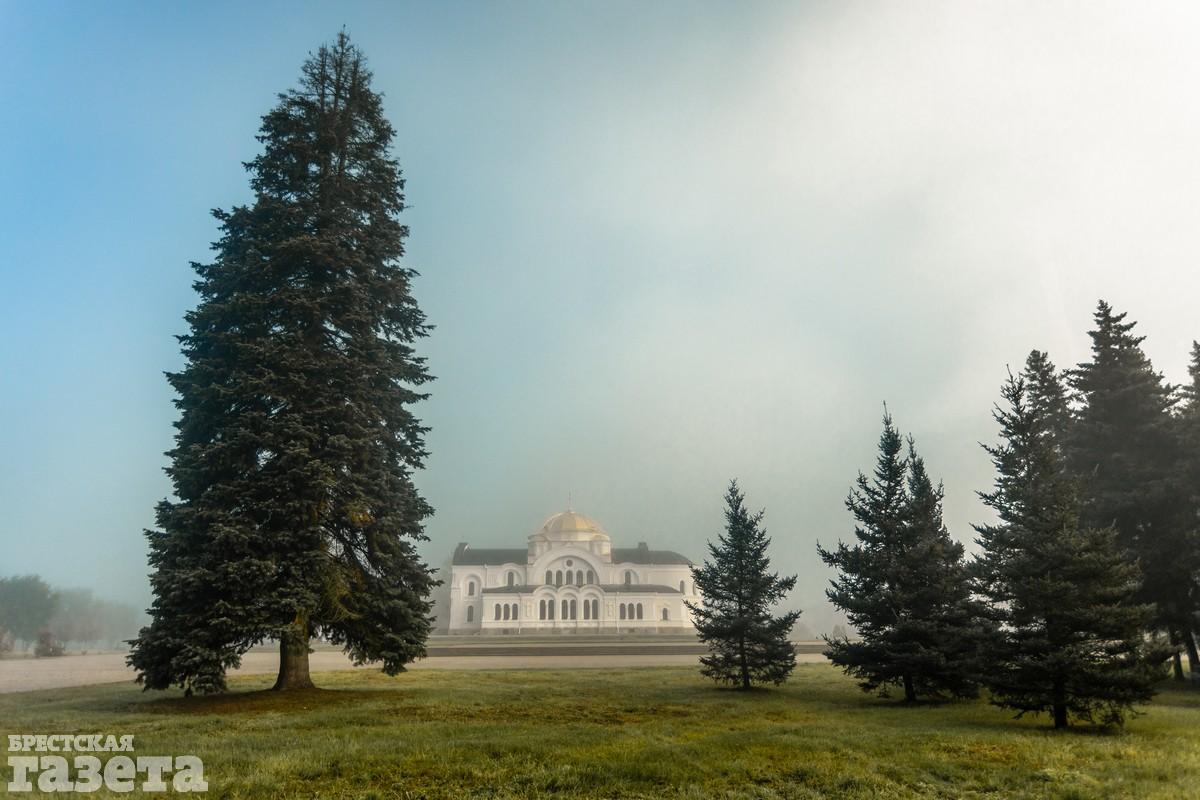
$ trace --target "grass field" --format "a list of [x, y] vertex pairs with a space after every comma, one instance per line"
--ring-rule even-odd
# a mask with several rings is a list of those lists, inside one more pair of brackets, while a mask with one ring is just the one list
[[[204, 761], [210, 797], [433, 798], [815, 798], [1148, 798], [1185, 796], [1200, 785], [1200, 695], [1170, 688], [1120, 732], [1080, 729], [1055, 734], [1045, 718], [1014, 720], [1011, 714], [981, 702], [909, 706], [866, 696], [829, 665], [803, 665], [785, 687], [744, 694], [716, 688], [691, 669], [659, 668], [625, 670], [413, 672], [394, 679], [372, 672], [318, 674], [319, 691], [280, 695], [266, 691], [268, 676], [236, 679], [230, 696], [187, 698], [142, 693], [134, 686], [117, 685], [0, 696], [0, 733], [134, 733], [138, 755], [198, 754]], [[12, 771], [5, 767], [2, 793]]]

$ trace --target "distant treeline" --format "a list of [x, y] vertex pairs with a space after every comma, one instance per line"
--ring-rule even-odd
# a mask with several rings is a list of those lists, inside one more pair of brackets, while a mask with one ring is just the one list
[[36, 574], [0, 578], [0, 653], [28, 650], [32, 646], [38, 656], [60, 655], [69, 644], [78, 648], [99, 647], [121, 647], [138, 632], [140, 613], [134, 606], [109, 601], [96, 597], [92, 591], [84, 589], [55, 589]]

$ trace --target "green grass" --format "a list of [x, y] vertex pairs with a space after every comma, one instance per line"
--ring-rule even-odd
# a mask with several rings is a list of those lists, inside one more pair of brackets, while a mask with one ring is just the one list
[[[1200, 695], [1169, 687], [1121, 732], [1081, 728], [1056, 734], [1045, 717], [1020, 719], [982, 702], [908, 706], [868, 696], [828, 665], [802, 665], [785, 687], [744, 693], [716, 688], [688, 668], [555, 671], [416, 671], [392, 679], [374, 672], [341, 672], [316, 675], [321, 691], [279, 695], [265, 690], [269, 677], [234, 679], [231, 695], [190, 698], [141, 692], [134, 686], [117, 685], [0, 696], [0, 733], [133, 733], [141, 755], [198, 754], [205, 762], [210, 797], [431, 798], [711, 798], [1130, 798], [1179, 797], [1200, 786]], [[5, 767], [1, 793], [12, 773]]]

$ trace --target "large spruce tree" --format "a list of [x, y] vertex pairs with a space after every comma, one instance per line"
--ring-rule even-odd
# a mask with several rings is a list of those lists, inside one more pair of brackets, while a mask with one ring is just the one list
[[425, 458], [424, 429], [411, 410], [429, 376], [413, 347], [428, 326], [410, 291], [415, 272], [400, 264], [407, 227], [401, 223], [404, 183], [390, 151], [393, 135], [361, 53], [343, 33], [304, 62], [299, 87], [281, 96], [260, 127], [261, 154], [247, 165], [254, 203], [215, 213], [221, 231], [213, 263], [195, 265], [200, 300], [181, 339], [186, 365], [169, 376], [181, 415], [168, 469], [176, 496], [157, 507], [158, 530], [148, 531], [154, 598], [150, 624], [134, 642], [129, 661], [147, 688], [222, 691], [225, 674], [249, 647], [270, 638], [280, 641], [279, 689], [308, 687], [309, 640], [316, 634], [344, 647], [355, 662], [379, 661], [390, 675], [422, 655], [430, 624], [428, 596], [434, 581], [415, 549], [431, 510], [411, 481]]
[[725, 530], [716, 543], [709, 542], [710, 559], [691, 571], [703, 603], [695, 604], [685, 601], [693, 616], [700, 640], [710, 647], [709, 654], [701, 657], [702, 675], [749, 690], [754, 683], [782, 683], [795, 668], [795, 653], [788, 636], [802, 612], [794, 611], [773, 617], [773, 607], [794, 588], [796, 576], [783, 578], [771, 571], [767, 550], [771, 541], [761, 524], [765, 512], [750, 513], [745, 505], [745, 498], [736, 481], [732, 481], [725, 496]]
[[1078, 493], [1073, 479], [1064, 471], [1054, 420], [1043, 401], [1030, 395], [1029, 380], [1037, 375], [1035, 362], [1029, 374], [1009, 377], [1001, 392], [1005, 404], [993, 413], [1001, 428], [1002, 443], [986, 448], [997, 469], [995, 489], [980, 496], [999, 518], [995, 524], [977, 526], [980, 553], [976, 565], [980, 589], [990, 600], [1002, 626], [985, 675], [993, 703], [1024, 713], [1050, 711], [1056, 728], [1067, 727], [1070, 717], [1119, 725], [1130, 707], [1150, 699], [1159, 670], [1147, 651], [1143, 630], [1150, 620], [1153, 607], [1135, 602], [1140, 573], [1119, 546], [1114, 529], [1080, 526]]
[[942, 515], [943, 489], [933, 484], [911, 438], [905, 458], [902, 437], [886, 413], [873, 478], [860, 473], [846, 503], [856, 520], [854, 546], [840, 542], [835, 550], [817, 549], [823, 561], [839, 571], [826, 594], [835, 606], [844, 611], [861, 638], [827, 638], [827, 657], [859, 680], [864, 691], [877, 691], [886, 697], [894, 687], [902, 688], [906, 702], [925, 696], [973, 696], [977, 691], [980, 654], [989, 631], [982, 608], [973, 598], [962, 545], [950, 537]]
[[[1186, 488], [1181, 482], [1182, 453], [1172, 410], [1177, 401], [1174, 391], [1154, 369], [1141, 347], [1144, 337], [1133, 335], [1135, 324], [1101, 300], [1094, 316], [1091, 359], [1069, 373], [1069, 381], [1077, 396], [1079, 408], [1068, 439], [1068, 469], [1077, 478], [1081, 494], [1081, 521], [1086, 526], [1116, 528], [1119, 543], [1144, 572], [1141, 598], [1155, 605], [1154, 629], [1165, 630], [1176, 644], [1192, 643], [1190, 632], [1196, 616], [1195, 575], [1200, 563], [1200, 545], [1195, 534], [1195, 520], [1187, 513]], [[1195, 645], [1188, 648], [1193, 670], [1200, 673]]]

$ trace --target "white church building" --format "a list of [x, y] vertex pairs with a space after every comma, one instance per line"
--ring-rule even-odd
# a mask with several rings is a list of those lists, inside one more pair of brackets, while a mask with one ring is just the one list
[[691, 574], [692, 561], [673, 551], [651, 550], [644, 542], [633, 548], [614, 548], [609, 535], [594, 520], [570, 510], [552, 516], [528, 538], [527, 547], [510, 549], [476, 548], [461, 542], [453, 554], [450, 581], [450, 633], [513, 633], [562, 632], [594, 633], [617, 632], [690, 632], [695, 630], [685, 602], [700, 603]]

